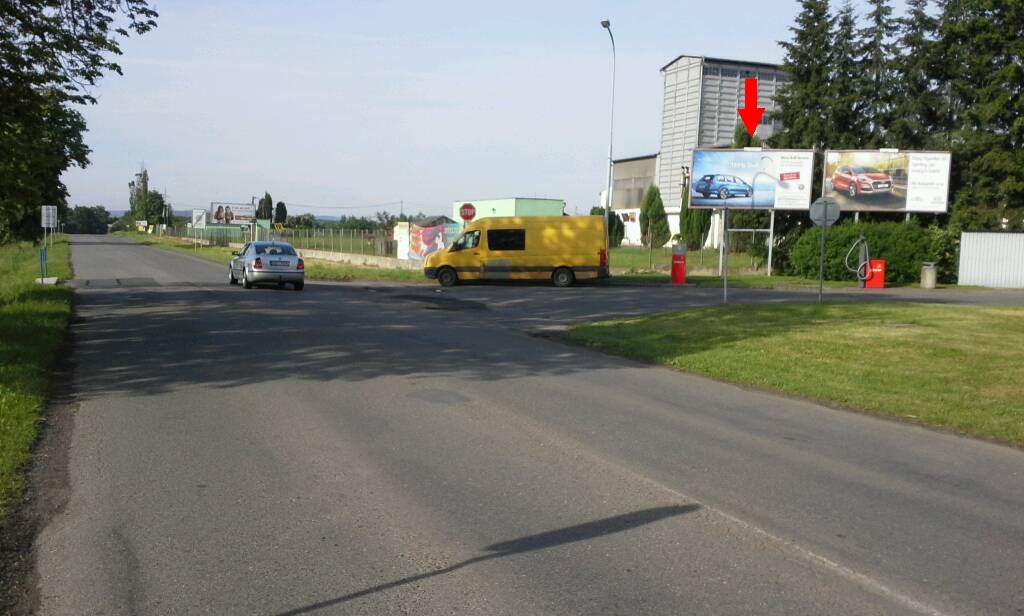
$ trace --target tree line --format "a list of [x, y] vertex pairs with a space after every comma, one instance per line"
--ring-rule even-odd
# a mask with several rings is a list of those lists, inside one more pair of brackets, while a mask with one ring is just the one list
[[866, 0], [867, 12], [847, 1], [835, 8], [828, 0], [801, 0], [791, 40], [780, 43], [785, 52], [783, 67], [791, 80], [776, 99], [777, 115], [784, 129], [768, 143], [778, 148], [939, 150], [952, 152], [948, 223], [954, 229], [1024, 229], [1024, 68], [1024, 2], [993, 2], [989, 0], [906, 0], [906, 14], [895, 18], [889, 0]]

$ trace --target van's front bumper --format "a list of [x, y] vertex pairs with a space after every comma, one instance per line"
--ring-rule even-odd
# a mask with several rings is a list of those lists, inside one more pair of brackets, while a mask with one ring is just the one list
[[437, 278], [437, 268], [427, 267], [429, 268], [424, 268], [424, 274], [427, 278], [432, 280]]

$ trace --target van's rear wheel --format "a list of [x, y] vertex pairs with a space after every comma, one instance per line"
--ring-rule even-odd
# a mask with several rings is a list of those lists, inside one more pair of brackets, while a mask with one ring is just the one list
[[572, 270], [564, 267], [560, 267], [555, 270], [552, 276], [553, 284], [558, 287], [570, 287], [575, 281], [575, 276]]
[[456, 285], [458, 282], [458, 277], [456, 271], [449, 267], [444, 267], [439, 270], [437, 274], [437, 279], [441, 286], [448, 287]]

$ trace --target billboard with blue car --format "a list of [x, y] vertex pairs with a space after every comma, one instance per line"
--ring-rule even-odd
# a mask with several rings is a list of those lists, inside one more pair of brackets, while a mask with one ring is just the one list
[[770, 209], [808, 210], [811, 202], [811, 178], [813, 171], [813, 150], [695, 150], [693, 154], [689, 206], [695, 208]]

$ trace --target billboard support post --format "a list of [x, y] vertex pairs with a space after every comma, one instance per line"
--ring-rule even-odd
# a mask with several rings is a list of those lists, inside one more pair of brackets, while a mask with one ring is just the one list
[[723, 272], [723, 304], [727, 304], [728, 300], [728, 269], [727, 265], [728, 253], [728, 212], [729, 208], [723, 208], [723, 240], [722, 244], [723, 248], [723, 259], [719, 261]]
[[824, 262], [825, 240], [825, 236], [827, 232], [827, 225], [823, 225], [821, 228], [821, 232], [819, 252], [819, 287], [818, 300], [820, 305], [822, 303], [823, 289], [823, 270]]
[[774, 240], [775, 212], [773, 208], [770, 214], [769, 240], [768, 247], [768, 252], [767, 275], [771, 278], [772, 272], [772, 264]]

